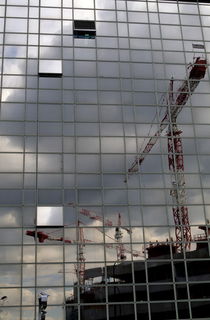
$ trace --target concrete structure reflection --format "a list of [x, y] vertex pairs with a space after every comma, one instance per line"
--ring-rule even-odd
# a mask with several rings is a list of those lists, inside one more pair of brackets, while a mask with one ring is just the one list
[[[205, 318], [210, 317], [209, 303], [210, 293], [210, 277], [209, 272], [210, 266], [208, 241], [210, 232], [210, 225], [206, 230], [206, 226], [200, 226], [198, 227], [206, 232], [195, 238], [196, 249], [192, 251], [179, 253], [173, 241], [159, 242], [151, 243], [146, 249], [148, 253], [148, 257], [145, 261], [123, 262], [108, 266], [106, 269], [102, 268], [97, 268], [86, 270], [85, 275], [86, 281], [91, 279], [92, 284], [86, 285], [80, 293], [80, 310], [74, 305], [78, 303], [78, 287], [76, 282], [74, 288], [74, 296], [66, 300], [66, 320], [77, 319], [79, 311], [81, 319], [92, 318], [98, 320], [104, 320], [107, 318], [105, 304], [106, 298], [105, 283], [108, 288], [109, 314], [109, 319], [124, 319], [133, 318], [135, 313], [133, 304], [126, 304], [126, 302], [134, 300], [134, 294], [137, 304], [137, 315], [140, 319], [147, 320], [149, 313], [147, 300], [150, 300], [150, 312], [151, 319], [157, 320], [162, 319], [169, 320], [178, 317], [181, 319], [190, 319], [190, 313], [193, 318]], [[108, 280], [105, 282], [103, 277], [106, 272]], [[135, 278], [135, 285], [134, 293], [132, 284]], [[93, 280], [101, 278], [101, 281], [95, 282]], [[187, 278], [190, 284], [185, 283]], [[189, 308], [189, 295], [191, 300]]]

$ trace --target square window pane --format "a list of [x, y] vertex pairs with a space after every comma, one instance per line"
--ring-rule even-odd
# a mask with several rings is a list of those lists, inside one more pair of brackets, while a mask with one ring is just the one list
[[63, 208], [61, 207], [38, 207], [37, 210], [37, 226], [63, 226]]
[[40, 60], [39, 63], [39, 76], [48, 77], [50, 77], [57, 76], [57, 77], [62, 75], [62, 61], [60, 60]]

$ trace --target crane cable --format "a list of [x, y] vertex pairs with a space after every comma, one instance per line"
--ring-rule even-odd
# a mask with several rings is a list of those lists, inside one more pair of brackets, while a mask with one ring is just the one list
[[[150, 137], [150, 134], [152, 130], [152, 128], [155, 122], [155, 119], [160, 119], [161, 117], [161, 113], [163, 112], [162, 108], [158, 107], [157, 106], [155, 114], [150, 125], [150, 126], [147, 136], [145, 137], [144, 138], [139, 149], [138, 155], [141, 154], [144, 148], [144, 144], [146, 140]], [[166, 95], [163, 93], [160, 98], [158, 105], [159, 106], [163, 106], [164, 100], [166, 100]], [[159, 108], [159, 113], [158, 111]]]

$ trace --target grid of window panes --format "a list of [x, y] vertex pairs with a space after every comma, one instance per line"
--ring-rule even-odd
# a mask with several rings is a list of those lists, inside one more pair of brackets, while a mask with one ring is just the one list
[[[209, 69], [177, 116], [177, 125], [180, 131], [184, 155], [184, 174], [186, 198], [192, 237], [191, 249], [174, 255], [173, 249], [176, 245], [173, 211], [171, 173], [168, 166], [168, 142], [167, 129], [159, 136], [155, 145], [136, 172], [128, 175], [128, 171], [147, 143], [160, 127], [160, 122], [166, 112], [170, 78], [173, 77], [175, 95], [188, 75], [189, 65], [197, 56], [210, 61], [210, 5], [196, 1], [133, 0], [0, 0], [1, 99], [0, 118], [0, 320], [39, 320], [38, 294], [42, 291], [49, 293], [46, 320], [94, 319], [98, 320], [131, 318], [147, 320], [164, 319], [210, 319], [209, 306], [210, 288], [208, 242], [208, 225], [210, 217], [210, 117], [209, 104], [210, 98]], [[164, 244], [170, 249], [165, 256], [148, 257], [148, 248]], [[89, 31], [80, 30], [74, 35], [74, 20], [79, 25], [82, 20], [89, 21]]]

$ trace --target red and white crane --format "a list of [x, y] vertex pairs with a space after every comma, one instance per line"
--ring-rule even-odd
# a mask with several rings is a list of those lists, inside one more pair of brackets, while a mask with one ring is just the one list
[[[113, 243], [106, 243], [105, 246], [106, 248], [115, 249], [117, 250], [117, 259], [118, 261], [122, 260], [121, 261], [126, 259], [125, 253], [129, 253], [130, 254], [134, 257], [142, 257], [142, 253], [140, 251], [136, 250], [132, 250], [132, 251], [126, 248], [122, 242], [122, 239], [123, 235], [121, 230], [119, 229], [122, 229], [121, 224], [121, 216], [122, 215], [118, 214], [118, 225], [115, 229], [115, 236], [114, 238], [108, 234], [104, 232], [104, 230], [99, 227], [94, 227], [95, 229], [101, 233], [106, 237], [112, 240]], [[95, 241], [87, 240], [85, 241], [88, 242], [93, 242]], [[80, 221], [81, 224], [85, 225], [85, 223]], [[127, 228], [123, 228], [126, 230], [127, 232]], [[131, 232], [129, 229], [129, 233]]]
[[[82, 208], [78, 210], [79, 213], [85, 216], [90, 218], [92, 220], [103, 222], [104, 226], [111, 227], [115, 225], [112, 220], [107, 219], [103, 219], [103, 217], [94, 212], [94, 211], [86, 209], [87, 208]], [[131, 229], [124, 226], [121, 226], [121, 229], [123, 229], [127, 231], [129, 234], [133, 231]], [[68, 204], [73, 207], [76, 207], [76, 204], [72, 202]]]
[[[81, 233], [84, 233], [84, 229], [82, 230], [80, 226], [80, 229], [80, 242], [79, 240], [75, 240], [65, 239], [62, 237], [54, 237], [49, 233], [41, 231], [29, 230], [27, 230], [25, 234], [34, 238], [35, 239], [36, 237], [39, 243], [43, 243], [46, 241], [60, 241], [65, 243], [74, 244], [83, 244], [83, 248], [87, 243], [95, 243], [95, 241], [84, 238], [84, 237]], [[113, 243], [108, 244], [108, 243], [104, 245], [108, 248], [119, 248], [116, 242], [116, 236], [115, 238], [105, 233], [105, 237], [107, 237], [113, 241]], [[124, 252], [129, 253], [133, 256], [136, 257], [141, 256], [143, 255], [139, 251], [135, 250], [131, 250], [124, 248]], [[96, 228], [95, 229], [103, 234], [104, 234], [104, 230], [103, 232], [100, 227]], [[80, 221], [79, 222], [80, 225], [82, 224], [84, 225], [86, 224]], [[80, 247], [80, 251], [81, 253], [81, 249]]]
[[[183, 247], [190, 249], [191, 236], [191, 232], [189, 223], [188, 210], [186, 203], [185, 178], [184, 177], [184, 165], [183, 150], [181, 136], [182, 131], [178, 129], [176, 121], [179, 114], [186, 103], [197, 87], [201, 79], [205, 77], [207, 66], [207, 60], [198, 56], [193, 63], [189, 66], [188, 75], [176, 92], [173, 93], [173, 78], [170, 82], [168, 98], [168, 105], [164, 116], [160, 123], [159, 129], [157, 131], [149, 140], [140, 156], [136, 158], [136, 159], [128, 171], [128, 176], [138, 171], [147, 154], [150, 152], [158, 140], [162, 132], [168, 127], [168, 161], [169, 167], [172, 177], [172, 188], [171, 193], [173, 201], [173, 213], [175, 225], [175, 231], [177, 247], [177, 251], [182, 251]], [[182, 244], [183, 240], [185, 244]]]
[[79, 284], [84, 285], [85, 264], [84, 248], [86, 243], [93, 242], [93, 241], [84, 238], [84, 232], [80, 221], [78, 221], [77, 228], [77, 239], [75, 240], [64, 239], [63, 237], [54, 237], [49, 233], [41, 231], [33, 230], [28, 230], [26, 231], [26, 235], [31, 236], [35, 239], [37, 238], [37, 239], [39, 243], [43, 243], [46, 241], [60, 241], [64, 243], [74, 244], [78, 244], [77, 251], [77, 257], [78, 265], [75, 266], [75, 270], [77, 275]]
[[[38, 242], [40, 243], [44, 243], [46, 241], [60, 241], [66, 243], [72, 244], [76, 244], [79, 242], [76, 240], [65, 239], [62, 237], [56, 237], [52, 236], [52, 234], [53, 232], [50, 233], [41, 231], [33, 230], [27, 230], [25, 233], [26, 235], [31, 236], [35, 239], [37, 238]], [[84, 243], [93, 242], [93, 241], [87, 239], [83, 239]]]
[[[117, 225], [115, 229], [115, 239], [114, 239], [102, 231], [105, 235], [106, 236], [117, 242], [116, 248], [117, 254], [117, 260], [121, 261], [126, 259], [126, 257], [125, 252], [129, 253], [134, 256], [140, 256], [140, 254], [136, 252], [132, 252], [126, 249], [125, 248], [122, 242], [123, 234], [121, 230], [122, 229], [126, 230], [130, 235], [132, 229], [122, 226], [121, 219], [121, 215], [122, 214], [118, 213], [118, 220]], [[115, 224], [110, 220], [108, 219], [104, 219], [93, 211], [83, 208], [82, 208], [78, 210], [80, 214], [81, 214], [93, 220], [99, 221], [105, 224], [103, 225], [105, 226], [111, 227]], [[75, 207], [75, 203], [68, 203], [74, 207]], [[113, 246], [106, 245], [108, 246], [106, 247], [113, 248]], [[100, 228], [96, 228], [97, 230], [101, 232]]]
[[62, 237], [54, 237], [52, 236], [48, 233], [40, 231], [34, 230], [27, 230], [25, 234], [29, 236], [32, 236], [34, 239], [37, 238], [39, 243], [43, 243], [47, 240], [52, 241], [60, 241], [65, 243], [69, 243], [73, 244], [74, 242], [74, 241], [66, 239], [65, 239]]
[[[66, 243], [73, 244], [77, 244], [77, 262], [74, 266], [75, 271], [78, 281], [79, 285], [84, 286], [85, 284], [85, 254], [84, 250], [86, 243], [95, 243], [95, 242], [84, 237], [84, 229], [81, 225], [86, 224], [79, 220], [78, 219], [77, 226], [77, 239], [75, 240], [64, 239], [63, 237], [54, 237], [49, 233], [41, 231], [33, 230], [27, 230], [25, 235], [32, 236], [35, 240], [37, 237], [38, 243], [43, 243], [46, 241], [60, 241]], [[114, 242], [110, 244], [105, 244], [105, 247], [112, 249], [116, 249], [117, 253], [117, 259], [119, 262], [126, 259], [125, 253], [130, 253], [134, 257], [138, 257], [143, 255], [139, 251], [135, 250], [129, 250], [125, 248], [122, 242], [122, 233], [120, 229], [121, 225], [121, 216], [119, 213], [118, 218], [118, 225], [115, 230], [115, 238], [114, 238], [107, 234], [99, 228], [95, 228], [107, 237], [108, 237]], [[80, 289], [83, 290], [83, 288]]]
[[[82, 221], [78, 220], [77, 225], [77, 235], [76, 240], [65, 239], [62, 237], [54, 237], [49, 233], [41, 231], [33, 230], [27, 230], [25, 235], [32, 236], [35, 240], [37, 237], [38, 243], [43, 243], [46, 241], [60, 241], [64, 243], [77, 244], [77, 263], [74, 264], [74, 269], [78, 280], [78, 284], [83, 287], [80, 288], [83, 292], [85, 283], [85, 252], [84, 250], [86, 243], [95, 243], [95, 242], [84, 237], [84, 228], [80, 225], [86, 225]], [[117, 253], [117, 259], [119, 262], [126, 259], [125, 253], [130, 253], [134, 257], [139, 257], [143, 255], [137, 250], [129, 250], [125, 248], [122, 242], [122, 233], [120, 229], [121, 225], [121, 216], [119, 213], [118, 218], [118, 225], [115, 229], [115, 238], [114, 238], [107, 234], [99, 228], [95, 228], [107, 237], [108, 237], [114, 242], [109, 244], [105, 244], [105, 247], [112, 249], [116, 249]]]
[[114, 226], [113, 225], [112, 221], [108, 219], [105, 219], [103, 222], [103, 218], [95, 213], [96, 212], [83, 208], [82, 207], [79, 211], [79, 213], [90, 218], [92, 220], [94, 220], [99, 221], [103, 223], [104, 221], [104, 225], [110, 227]]

